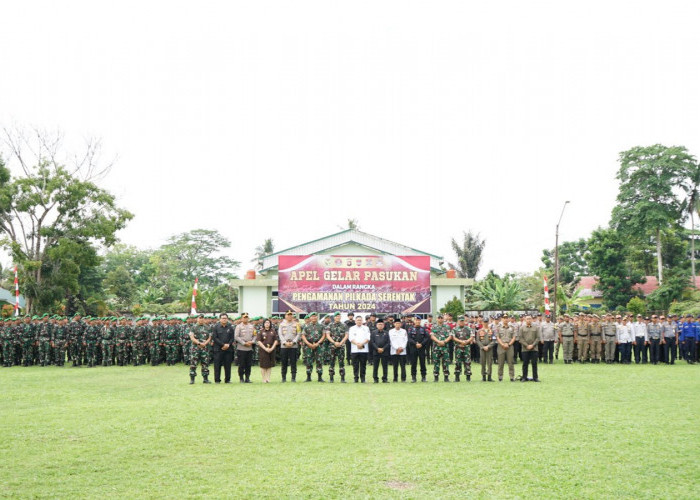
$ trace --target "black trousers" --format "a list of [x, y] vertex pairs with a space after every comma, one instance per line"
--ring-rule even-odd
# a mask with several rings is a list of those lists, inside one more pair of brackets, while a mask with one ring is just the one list
[[402, 382], [406, 380], [406, 355], [391, 355], [392, 362], [393, 368], [393, 379], [395, 383], [398, 379], [399, 366], [400, 367], [401, 375], [401, 380]]
[[416, 379], [418, 361], [420, 361], [420, 369], [422, 377], [426, 377], [427, 373], [426, 364], [426, 348], [424, 347], [420, 349], [413, 349], [408, 352], [409, 360], [411, 367], [411, 377]]
[[546, 363], [547, 362], [553, 362], [554, 346], [555, 341], [544, 341], [542, 345], [542, 355], [541, 360]]
[[215, 382], [219, 382], [221, 381], [220, 377], [222, 365], [224, 369], [225, 378], [225, 382], [230, 382], [231, 378], [231, 366], [233, 358], [233, 351], [230, 347], [230, 349], [225, 351], [220, 350], [218, 351], [214, 351], [214, 374]]
[[654, 338], [649, 339], [650, 345], [650, 360], [652, 364], [656, 364], [660, 361], [661, 349], [660, 338], [656, 339]]
[[253, 355], [253, 351], [243, 351], [239, 350], [237, 354], [238, 354], [238, 372], [239, 378], [249, 379], [251, 371]]
[[368, 355], [365, 351], [365, 353], [353, 353], [352, 355], [353, 373], [355, 381], [357, 381], [359, 377], [363, 382], [365, 381], [367, 360]]
[[538, 379], [537, 363], [538, 359], [538, 351], [536, 350], [531, 351], [523, 350], [522, 349], [521, 354], [523, 362], [522, 375], [523, 380], [526, 380], [528, 376], [528, 367], [531, 362], [532, 365], [532, 371], [533, 379], [536, 380]]
[[380, 363], [382, 367], [382, 381], [388, 381], [388, 360], [386, 356], [382, 356], [376, 353], [375, 354], [373, 360], [373, 379], [378, 382], [378, 372]]
[[636, 343], [633, 347], [635, 362], [637, 364], [641, 363], [639, 362], [647, 363], [648, 360], [647, 355], [647, 347], [645, 343], [644, 337], [635, 337], [635, 341]]
[[665, 337], [664, 339], [665, 343], [663, 345], [663, 354], [664, 362], [667, 363], [674, 364], [675, 362], [677, 352], [675, 342], [675, 337]]
[[297, 371], [298, 348], [280, 348], [281, 358], [281, 374], [283, 379], [286, 379], [288, 368], [291, 368], [291, 374], [293, 379], [297, 378], [296, 377]]

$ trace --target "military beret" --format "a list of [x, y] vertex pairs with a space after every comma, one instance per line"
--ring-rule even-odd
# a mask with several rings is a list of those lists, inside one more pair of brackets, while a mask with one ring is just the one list
[[458, 316], [458, 320], [465, 320], [465, 316]]
[[333, 315], [333, 317], [338, 316], [342, 315], [341, 314], [341, 312], [335, 312]]
[[312, 312], [307, 315], [310, 317], [317, 316], [318, 314], [316, 312]]

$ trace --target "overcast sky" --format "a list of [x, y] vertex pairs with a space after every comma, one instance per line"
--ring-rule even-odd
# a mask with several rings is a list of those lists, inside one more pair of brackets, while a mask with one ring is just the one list
[[15, 1], [0, 6], [0, 123], [60, 127], [69, 137], [98, 136], [105, 142], [105, 158], [118, 154], [118, 161], [103, 183], [136, 217], [120, 235], [123, 243], [155, 248], [173, 234], [197, 228], [217, 229], [232, 241], [231, 256], [243, 262], [241, 272], [249, 268], [254, 248], [271, 236], [278, 250], [338, 231], [350, 217], [358, 220], [362, 230], [453, 260], [449, 240], [472, 228], [487, 239], [482, 270], [531, 272], [539, 266], [542, 248], [554, 246], [555, 226], [564, 200], [571, 200], [561, 225], [560, 242], [587, 236], [599, 225], [606, 225], [616, 197], [617, 153], [636, 145], [685, 145], [694, 155], [700, 155], [700, 5], [697, 1], [615, 2], [320, 1], [176, 2]]

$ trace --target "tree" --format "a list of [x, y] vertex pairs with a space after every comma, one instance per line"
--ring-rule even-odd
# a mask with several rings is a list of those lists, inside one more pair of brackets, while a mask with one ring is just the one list
[[[71, 242], [84, 247], [95, 244], [109, 246], [115, 243], [117, 231], [123, 228], [134, 215], [116, 205], [114, 196], [93, 182], [106, 172], [98, 166], [100, 141], [88, 141], [81, 155], [70, 156], [63, 153], [63, 136], [59, 133], [52, 134], [35, 129], [30, 136], [25, 131], [4, 129], [4, 143], [9, 149], [10, 159], [19, 164], [19, 175], [13, 178], [10, 169], [0, 162], [0, 232], [5, 236], [0, 244], [9, 251], [20, 268], [25, 287], [28, 311], [33, 311], [35, 302], [48, 287], [57, 292], [53, 284], [46, 281], [47, 273], [61, 281], [60, 273], [70, 267], [56, 261], [51, 253], [64, 253], [60, 246], [66, 247]], [[47, 306], [46, 297], [42, 297], [42, 305]], [[66, 281], [74, 284], [67, 276]]]
[[476, 309], [487, 310], [517, 310], [523, 308], [526, 297], [526, 294], [522, 288], [520, 282], [512, 276], [508, 276], [501, 278], [491, 271], [484, 279], [473, 286], [470, 291], [471, 298], [470, 305]]
[[223, 250], [230, 247], [230, 241], [215, 230], [197, 229], [191, 231], [179, 234], [170, 238], [167, 244], [163, 245], [157, 253], [162, 260], [172, 271], [178, 279], [186, 283], [186, 287], [191, 287], [197, 276], [201, 284], [215, 286], [225, 283], [234, 276], [234, 272], [241, 263], [219, 253]]
[[440, 309], [440, 313], [446, 313], [450, 314], [452, 318], [456, 320], [459, 316], [464, 315], [464, 302], [455, 296], [451, 300], [445, 303], [444, 307]]
[[690, 217], [691, 225], [691, 229], [690, 233], [692, 286], [696, 287], [695, 280], [696, 273], [695, 260], [695, 215], [700, 216], [700, 163], [696, 163], [691, 168], [690, 182], [686, 190], [687, 197], [685, 205], [685, 209]]
[[[559, 285], [577, 283], [582, 276], [589, 276], [591, 273], [585, 258], [585, 254], [587, 250], [587, 244], [585, 239], [582, 238], [578, 240], [565, 242], [559, 245]], [[548, 275], [554, 277], [555, 273], [555, 250], [544, 249], [541, 259], [546, 268]]]
[[684, 291], [688, 286], [689, 277], [687, 271], [683, 269], [674, 269], [667, 273], [665, 283], [652, 292], [646, 297], [646, 301], [650, 309], [656, 311], [667, 311], [673, 302], [682, 300]]
[[457, 264], [450, 263], [449, 267], [457, 272], [460, 277], [475, 278], [481, 264], [483, 251], [486, 241], [485, 239], [480, 239], [480, 234], [474, 234], [471, 230], [468, 233], [463, 231], [463, 240], [460, 246], [453, 237], [451, 241], [452, 248], [457, 256]]
[[632, 297], [628, 302], [626, 306], [627, 310], [628, 311], [633, 314], [642, 314], [642, 315], [646, 314], [646, 305], [644, 300], [639, 297]]
[[620, 168], [616, 176], [620, 183], [617, 199], [618, 203], [613, 209], [610, 227], [617, 229], [630, 238], [640, 240], [650, 236], [655, 237], [658, 275], [659, 284], [663, 284], [663, 262], [661, 248], [661, 231], [679, 224], [683, 218], [683, 203], [676, 191], [680, 188], [687, 191], [695, 159], [683, 146], [667, 147], [658, 144], [648, 147], [636, 147], [620, 153]]
[[632, 288], [634, 284], [644, 282], [644, 278], [641, 274], [632, 272], [627, 262], [628, 254], [628, 245], [618, 232], [612, 229], [597, 228], [592, 234], [587, 243], [588, 249], [586, 260], [593, 274], [598, 277], [597, 289], [602, 291], [604, 304], [611, 310], [626, 304], [634, 294]]
[[136, 293], [137, 288], [131, 273], [124, 266], [120, 266], [108, 273], [104, 281], [104, 284], [109, 292], [115, 296], [117, 304], [123, 310], [130, 308]]
[[274, 243], [272, 238], [267, 238], [262, 245], [257, 246], [255, 249], [255, 256], [252, 260], [252, 262], [256, 262], [256, 266], [259, 270], [262, 266], [262, 259], [266, 256], [274, 253]]

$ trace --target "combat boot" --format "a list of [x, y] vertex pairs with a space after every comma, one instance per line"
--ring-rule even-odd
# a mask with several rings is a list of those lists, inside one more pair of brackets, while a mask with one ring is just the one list
[[439, 375], [435, 375], [434, 377], [434, 381], [436, 384], [439, 380]]
[[208, 380], [208, 376], [204, 376], [204, 378], [203, 383], [206, 384], [210, 384], [212, 383]]
[[455, 374], [455, 382], [460, 382], [460, 374]]
[[329, 378], [329, 383], [334, 383], [334, 375], [330, 375]]
[[346, 383], [345, 379], [345, 375], [343, 374], [341, 374], [341, 383]]
[[416, 377], [412, 377], [411, 383], [415, 383], [417, 382]]
[[307, 378], [305, 382], [311, 382], [311, 373], [309, 372], [307, 372]]
[[486, 380], [486, 376], [484, 375], [482, 375], [482, 382], [485, 382]]
[[284, 383], [286, 382], [286, 378], [287, 377], [283, 376], [281, 382]]
[[491, 376], [488, 376], [488, 382], [494, 382]]
[[324, 383], [326, 381], [324, 380], [323, 380], [321, 372], [320, 374], [319, 372], [317, 376], [318, 378], [318, 382]]
[[426, 377], [427, 376], [422, 376], [421, 378], [421, 382], [427, 382]]
[[444, 382], [450, 382], [449, 377], [449, 375], [445, 375], [444, 378]]
[[190, 385], [194, 384], [195, 380], [195, 376], [194, 375], [190, 375]]
[[467, 375], [466, 378], [467, 382], [470, 382], [471, 378], [471, 375]]

